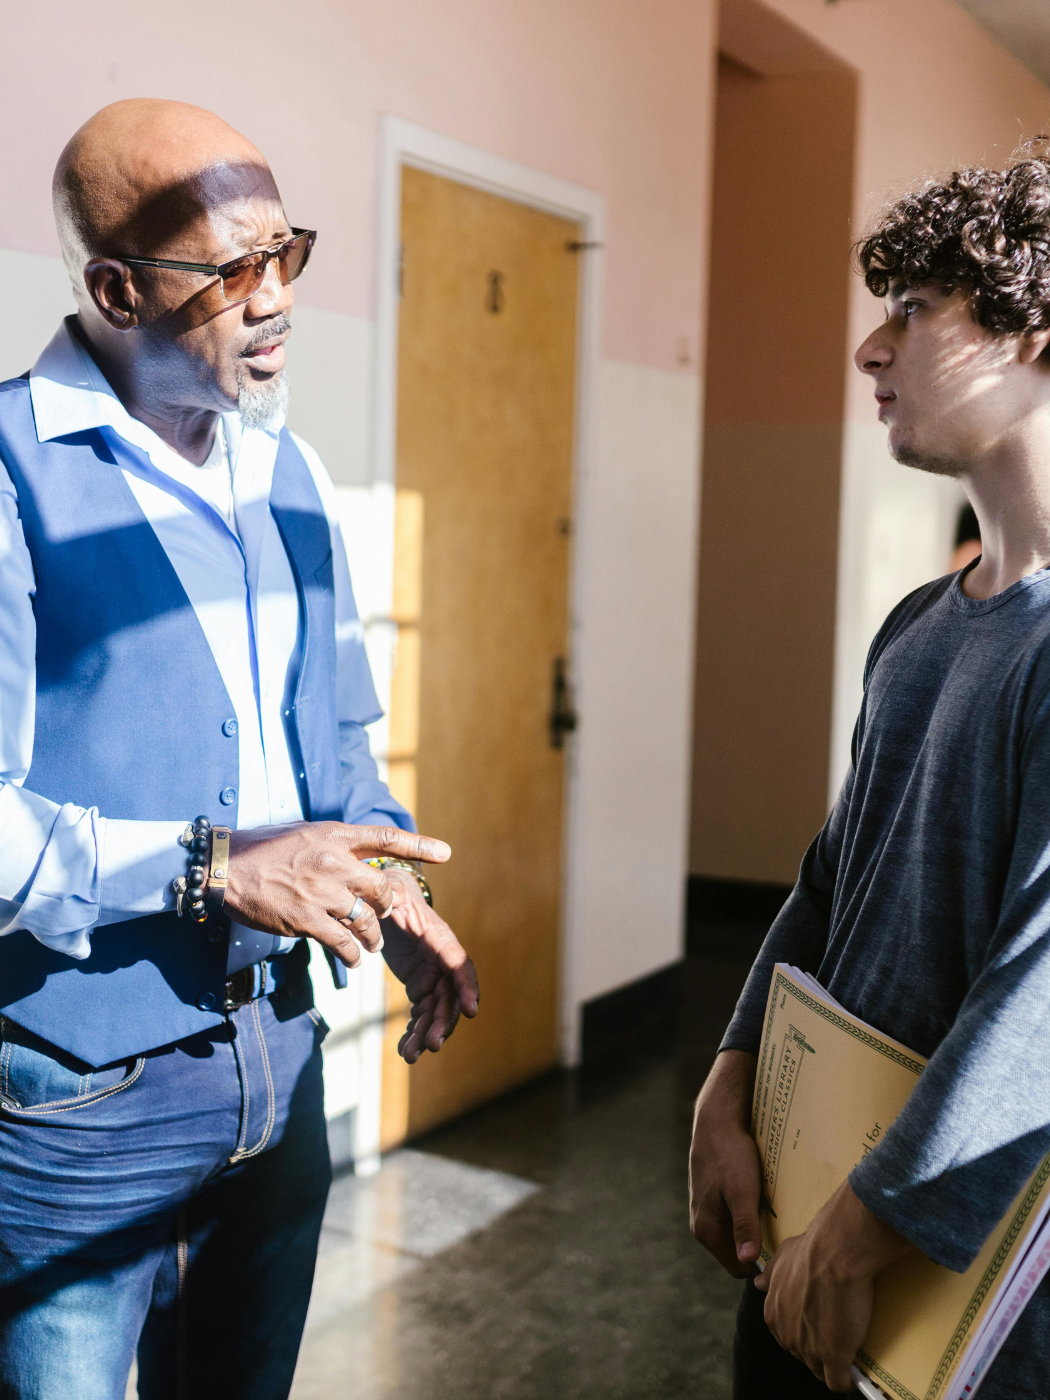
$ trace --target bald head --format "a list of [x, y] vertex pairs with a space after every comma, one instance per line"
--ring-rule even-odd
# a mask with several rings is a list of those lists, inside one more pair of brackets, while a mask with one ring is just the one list
[[[263, 427], [281, 419], [288, 392], [282, 371], [294, 291], [276, 254], [293, 234], [269, 169], [258, 149], [218, 117], [196, 107], [169, 101], [139, 99], [115, 103], [99, 111], [72, 137], [58, 161], [53, 184], [56, 221], [78, 308], [76, 332], [129, 412], [147, 422], [189, 460], [204, 461], [214, 435], [215, 416], [237, 406], [244, 424]], [[252, 255], [260, 274], [245, 297], [226, 298], [226, 284], [215, 269]]]
[[130, 99], [103, 107], [76, 132], [60, 155], [53, 179], [53, 197], [56, 223], [66, 263], [76, 285], [89, 258], [126, 255], [159, 256], [177, 247], [180, 233], [215, 207], [260, 198], [279, 199], [268, 165], [256, 147], [216, 115], [188, 104], [156, 99]]

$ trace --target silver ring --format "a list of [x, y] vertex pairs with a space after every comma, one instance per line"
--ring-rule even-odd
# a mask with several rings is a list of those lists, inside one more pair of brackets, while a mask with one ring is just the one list
[[362, 915], [367, 907], [365, 901], [359, 895], [347, 917], [347, 923], [352, 924], [358, 920]]

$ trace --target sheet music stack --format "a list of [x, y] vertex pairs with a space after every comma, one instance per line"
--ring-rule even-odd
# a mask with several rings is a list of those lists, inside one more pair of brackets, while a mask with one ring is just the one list
[[[772, 979], [756, 1082], [752, 1126], [763, 1164], [763, 1264], [782, 1240], [801, 1233], [865, 1154], [872, 1150], [901, 1110], [927, 1064], [923, 1058], [849, 1014], [809, 975], [779, 963]], [[857, 1361], [854, 1383], [873, 1400], [970, 1400], [1032, 1293], [1050, 1266], [1050, 1155], [1042, 1161], [968, 1271], [955, 1274], [916, 1251], [878, 1276], [873, 1322]]]

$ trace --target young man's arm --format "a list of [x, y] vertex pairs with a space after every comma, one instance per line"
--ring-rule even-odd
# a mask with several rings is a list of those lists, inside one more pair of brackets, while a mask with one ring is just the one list
[[1050, 693], [1046, 694], [1023, 736], [1016, 830], [996, 925], [980, 967], [965, 969], [970, 986], [953, 1025], [939, 1045], [901, 1114], [877, 1147], [851, 1174], [852, 1189], [871, 1210], [941, 1264], [956, 1270], [966, 1269], [1040, 1160], [1050, 1151]]
[[758, 1153], [750, 1132], [752, 1093], [764, 1012], [774, 964], [782, 961], [816, 973], [827, 945], [831, 906], [853, 780], [852, 768], [828, 822], [807, 851], [797, 884], [769, 932], [752, 969], [714, 1065], [697, 1100], [690, 1157], [690, 1220], [694, 1235], [733, 1276], [746, 1277], [753, 1275], [760, 1248], [759, 1206], [760, 1190]]
[[783, 1244], [760, 1286], [768, 1288], [766, 1318], [779, 1341], [802, 1358], [834, 1391], [848, 1390], [848, 1366], [867, 1329], [876, 1274], [912, 1246], [957, 1272], [967, 1269], [1050, 1147], [1050, 701], [1046, 700], [1025, 740], [1017, 832], [995, 933], [954, 1024], [936, 1050], [900, 1116], [805, 1233]]

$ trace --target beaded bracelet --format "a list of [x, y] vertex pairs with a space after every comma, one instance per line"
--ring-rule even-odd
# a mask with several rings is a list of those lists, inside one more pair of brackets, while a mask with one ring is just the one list
[[367, 859], [365, 863], [376, 869], [383, 870], [392, 868], [405, 870], [412, 874], [418, 884], [427, 905], [433, 908], [433, 898], [431, 889], [428, 882], [417, 865], [409, 861], [393, 857], [381, 857]]
[[216, 911], [222, 907], [228, 880], [229, 848], [231, 832], [229, 827], [212, 827], [207, 816], [199, 816], [184, 830], [179, 842], [190, 851], [188, 872], [173, 882], [176, 898], [176, 910], [179, 916], [201, 923], [207, 919], [209, 908]]

